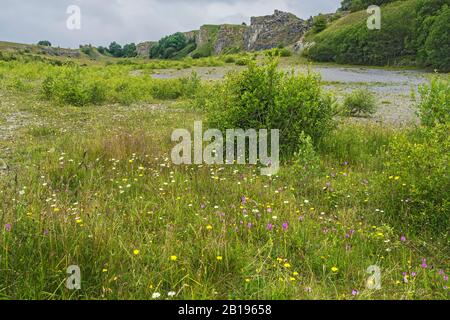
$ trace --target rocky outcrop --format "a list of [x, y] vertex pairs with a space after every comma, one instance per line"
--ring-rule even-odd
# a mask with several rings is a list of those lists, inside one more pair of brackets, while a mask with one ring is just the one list
[[152, 47], [158, 43], [156, 42], [149, 41], [147, 42], [141, 43], [136, 46], [136, 49], [138, 57], [144, 58], [148, 58], [149, 56], [149, 52]]
[[218, 32], [216, 42], [214, 48], [214, 53], [218, 54], [222, 53], [226, 51], [240, 51], [244, 49], [244, 35], [247, 29], [247, 27], [243, 25], [230, 25], [221, 25]]
[[190, 42], [195, 42], [199, 32], [198, 30], [192, 30], [194, 31], [184, 32], [183, 31], [184, 37], [185, 35], [187, 41]]
[[270, 49], [282, 45], [286, 46], [295, 43], [310, 29], [311, 25], [308, 21], [303, 20], [290, 13], [275, 10], [274, 14], [272, 15], [260, 17], [251, 17], [251, 24], [247, 29], [244, 35], [244, 48], [248, 51], [252, 51]]
[[[305, 20], [300, 19], [293, 14], [286, 12], [275, 10], [274, 14], [260, 17], [252, 17], [250, 27], [244, 24], [240, 25], [233, 25], [229, 24], [219, 25], [204, 25], [198, 30], [183, 33], [188, 41], [195, 41], [197, 48], [195, 52], [199, 52], [210, 54], [219, 54], [240, 51], [255, 51], [269, 49], [277, 47], [281, 45], [288, 46], [298, 44], [306, 32], [312, 28], [312, 18]], [[138, 53], [141, 57], [140, 51], [148, 56], [149, 42], [138, 45]]]
[[81, 54], [80, 50], [73, 49], [59, 48], [41, 46], [37, 46], [39, 47], [39, 53], [47, 55], [60, 57], [77, 58], [81, 56]]

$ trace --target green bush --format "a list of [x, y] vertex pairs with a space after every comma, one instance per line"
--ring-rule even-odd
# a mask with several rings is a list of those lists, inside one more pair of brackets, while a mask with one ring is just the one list
[[232, 56], [226, 56], [224, 60], [225, 63], [235, 63], [236, 61], [236, 59]]
[[121, 66], [111, 65], [106, 68], [94, 68], [86, 69], [75, 66], [66, 66], [61, 68], [53, 69], [45, 78], [41, 86], [41, 91], [44, 98], [62, 104], [68, 104], [76, 106], [95, 105], [99, 105], [105, 103], [118, 103], [127, 105], [138, 102], [147, 102], [153, 99], [176, 99], [181, 97], [192, 98], [195, 96], [195, 92], [200, 89], [201, 84], [198, 76], [194, 74], [189, 77], [178, 79], [154, 79], [148, 76], [130, 76], [128, 65]]
[[442, 72], [446, 72], [450, 71], [450, 33], [449, 29], [450, 23], [450, 7], [446, 5], [442, 7], [442, 8], [434, 18], [427, 38], [425, 42], [424, 48], [425, 64], [433, 67]]
[[298, 178], [298, 183], [308, 183], [311, 177], [313, 177], [318, 174], [321, 170], [321, 163], [319, 155], [317, 154], [311, 137], [302, 132], [299, 138], [299, 144], [298, 151], [295, 152], [293, 158], [292, 168]]
[[431, 128], [424, 127], [410, 133], [399, 134], [389, 146], [388, 151], [389, 160], [386, 164], [385, 170], [386, 174], [381, 185], [381, 193], [383, 197], [383, 202], [389, 205], [386, 211], [393, 221], [403, 228], [412, 231], [423, 233], [430, 231], [430, 235], [437, 237], [437, 232], [448, 232], [450, 228], [450, 220], [448, 216], [450, 209], [450, 196], [448, 190], [450, 190], [449, 159], [450, 151], [449, 124], [441, 124]]
[[[448, 26], [450, 22], [450, 10], [448, 6], [448, 0], [414, 0], [392, 1], [352, 0], [343, 4], [346, 8], [362, 10], [346, 16], [332, 23], [323, 31], [313, 36], [308, 41], [316, 43], [303, 53], [315, 61], [333, 61], [338, 63], [378, 65], [419, 65], [427, 67], [431, 67], [443, 72], [450, 71], [450, 39]], [[381, 9], [382, 15], [382, 25], [380, 30], [368, 30], [366, 23], [368, 15], [365, 10], [369, 4], [384, 5]]]
[[274, 57], [268, 57], [265, 65], [259, 66], [254, 61], [250, 61], [247, 69], [240, 73], [232, 73], [227, 75], [225, 81], [216, 91], [214, 96], [207, 102], [208, 118], [211, 127], [225, 130], [230, 128], [251, 129], [280, 129], [280, 147], [282, 154], [291, 155], [298, 150], [299, 139], [303, 133], [310, 136], [314, 143], [328, 133], [333, 123], [334, 105], [330, 96], [322, 92], [320, 75], [311, 72], [296, 75], [293, 71], [288, 73], [277, 70], [278, 59]]
[[376, 111], [376, 104], [375, 100], [374, 95], [366, 90], [359, 89], [354, 91], [346, 96], [344, 103], [345, 113], [351, 116], [368, 116], [374, 114]]
[[318, 33], [324, 30], [327, 26], [327, 20], [325, 16], [321, 14], [319, 14], [319, 15], [313, 18], [313, 25], [312, 30], [314, 33]]
[[240, 58], [236, 60], [235, 63], [235, 64], [239, 66], [243, 66], [248, 65], [248, 64], [250, 60], [247, 58]]
[[38, 44], [38, 45], [42, 46], [46, 46], [51, 47], [52, 45], [50, 41], [46, 40], [41, 40], [43, 41], [39, 41]]
[[423, 85], [418, 88], [421, 95], [421, 99], [418, 108], [422, 124], [429, 126], [433, 126], [437, 124], [450, 123], [450, 80], [444, 80], [434, 77], [431, 81], [430, 85]]
[[43, 82], [42, 87], [42, 92], [47, 99], [52, 99], [60, 103], [65, 103], [77, 106], [83, 106], [92, 103], [98, 104], [104, 102], [105, 92], [105, 86], [100, 81], [96, 82], [88, 82], [83, 79], [80, 67], [66, 67], [61, 68], [60, 72], [47, 76]]

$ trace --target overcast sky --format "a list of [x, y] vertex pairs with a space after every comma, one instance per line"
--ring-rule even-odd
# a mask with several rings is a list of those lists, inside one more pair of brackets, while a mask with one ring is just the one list
[[[0, 0], [0, 41], [7, 41], [23, 43], [35, 43], [41, 40], [50, 40], [54, 46], [69, 47], [76, 47], [80, 44], [107, 45], [113, 41], [124, 43], [133, 42], [137, 43], [149, 40], [159, 40], [162, 36], [179, 31], [186, 31], [197, 29], [203, 24], [240, 23], [245, 22], [249, 23], [251, 16], [272, 14], [275, 9], [292, 12], [301, 18], [307, 18], [313, 14], [334, 12], [339, 6], [341, 0]], [[66, 22], [69, 16], [66, 12], [69, 5], [78, 5], [81, 10], [81, 30], [69, 30], [66, 26]]]

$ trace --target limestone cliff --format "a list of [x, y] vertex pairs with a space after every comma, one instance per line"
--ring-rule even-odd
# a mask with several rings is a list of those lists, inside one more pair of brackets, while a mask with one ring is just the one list
[[298, 18], [293, 14], [275, 10], [274, 14], [272, 15], [260, 17], [251, 17], [251, 24], [247, 29], [244, 35], [244, 50], [251, 51], [269, 49], [282, 45], [286, 46], [297, 42], [311, 27], [311, 23]]
[[138, 57], [144, 58], [148, 58], [151, 47], [152, 47], [158, 43], [156, 42], [149, 41], [147, 42], [141, 43], [136, 46], [136, 49]]
[[[184, 33], [188, 41], [195, 41], [197, 48], [191, 55], [205, 56], [215, 54], [229, 53], [241, 51], [256, 51], [274, 48], [280, 45], [287, 46], [296, 44], [312, 26], [312, 19], [304, 20], [298, 18], [294, 14], [275, 10], [274, 14], [260, 17], [252, 17], [250, 27], [244, 24], [240, 25], [225, 24], [223, 25], [202, 25], [200, 29]], [[138, 47], [138, 52], [141, 53], [140, 47], [142, 47], [142, 56], [148, 56], [148, 50], [142, 43]]]

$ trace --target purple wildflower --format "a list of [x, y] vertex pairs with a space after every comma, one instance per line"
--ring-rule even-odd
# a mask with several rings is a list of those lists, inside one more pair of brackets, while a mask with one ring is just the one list
[[7, 223], [5, 226], [6, 231], [11, 231], [11, 229], [12, 227], [10, 223]]
[[288, 222], [284, 222], [282, 226], [283, 230], [287, 230], [289, 226]]
[[274, 225], [270, 223], [268, 224], [267, 225], [267, 229], [268, 231], [272, 231], [274, 226], [272, 226]]
[[359, 294], [359, 291], [355, 289], [352, 290], [352, 295], [355, 296]]

